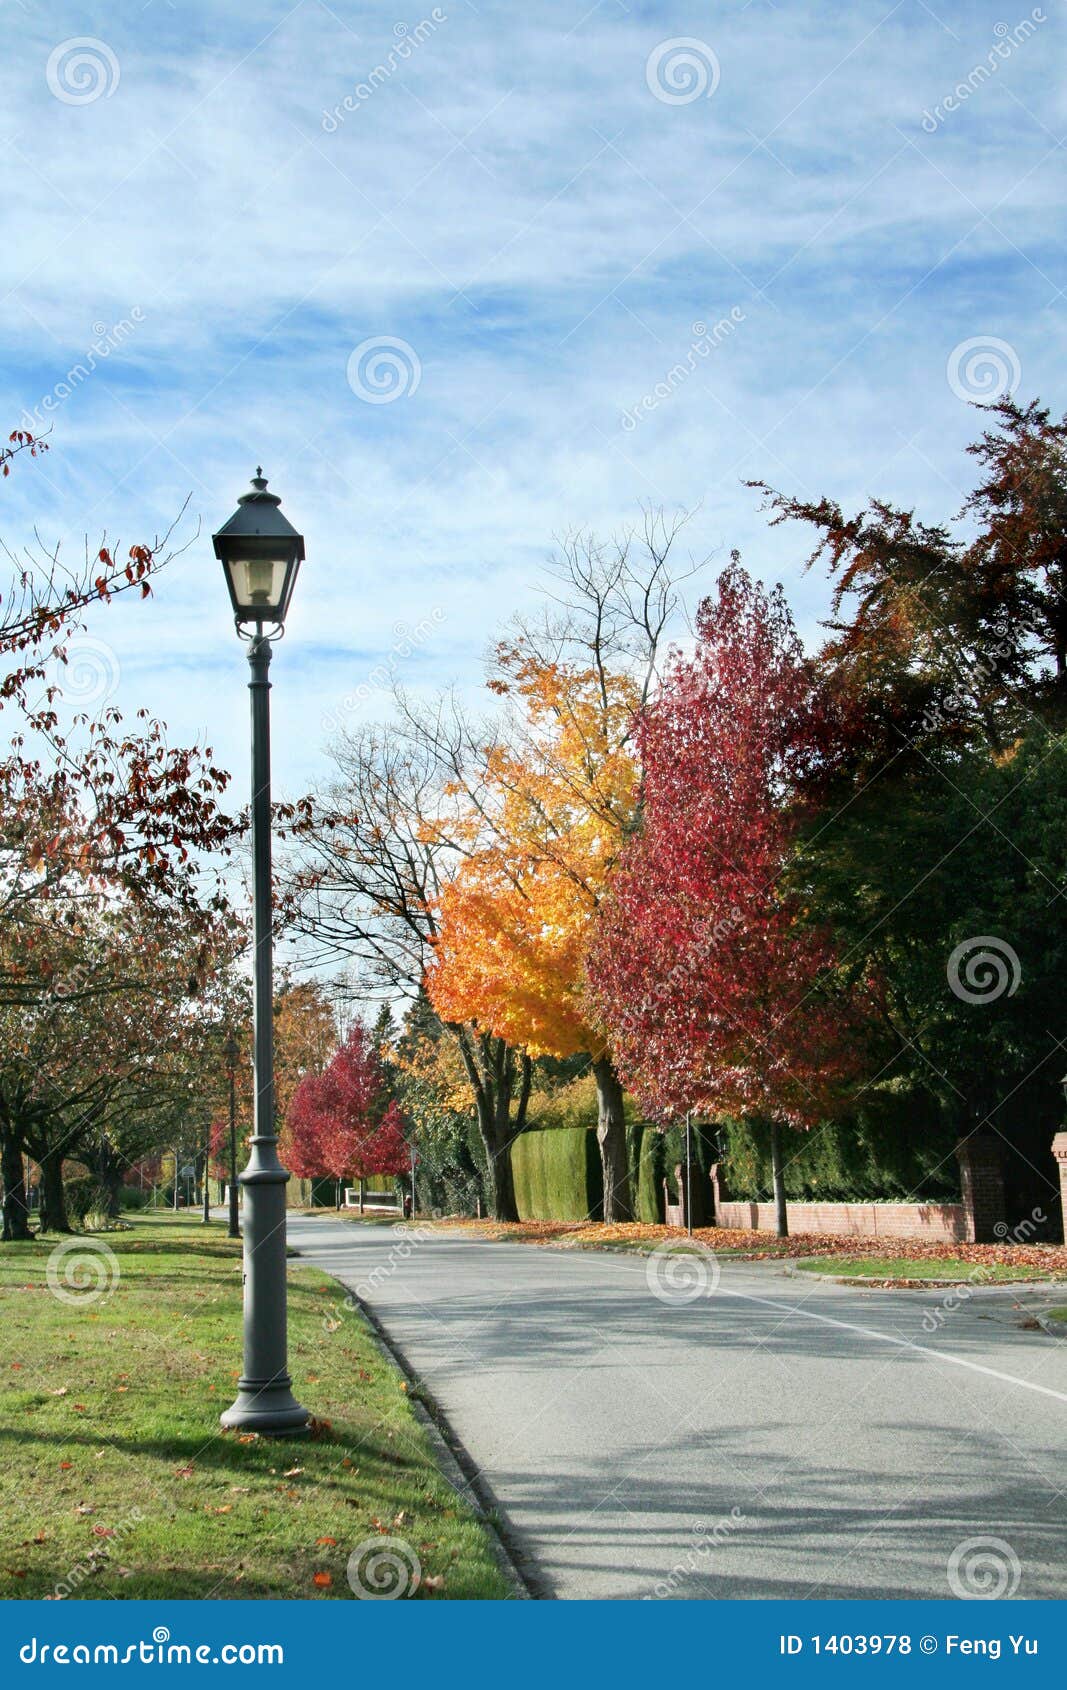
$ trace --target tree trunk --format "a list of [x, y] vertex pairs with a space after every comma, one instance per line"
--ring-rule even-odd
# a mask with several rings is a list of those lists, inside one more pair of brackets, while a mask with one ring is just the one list
[[490, 1189], [487, 1195], [492, 1218], [503, 1221], [518, 1221], [510, 1157], [510, 1145], [516, 1131], [520, 1130], [529, 1093], [532, 1066], [528, 1057], [522, 1057], [522, 1081], [519, 1099], [519, 1125], [512, 1127], [511, 1104], [515, 1080], [514, 1052], [501, 1040], [486, 1034], [476, 1034], [465, 1026], [449, 1024], [458, 1044], [475, 1099], [478, 1126], [487, 1161]]
[[772, 1169], [772, 1180], [776, 1212], [777, 1236], [784, 1238], [789, 1236], [780, 1122], [772, 1121], [770, 1125], [770, 1134]]
[[120, 1195], [123, 1178], [123, 1164], [109, 1140], [105, 1136], [92, 1152], [85, 1152], [85, 1161], [96, 1177], [105, 1196], [105, 1212], [110, 1219], [118, 1219], [121, 1213]]
[[41, 1180], [41, 1198], [40, 1231], [44, 1233], [70, 1233], [72, 1229], [67, 1216], [62, 1175], [63, 1155], [55, 1150], [49, 1149], [41, 1152], [37, 1157]]
[[519, 1221], [511, 1161], [510, 1133], [506, 1133], [489, 1151], [490, 1199], [492, 1218], [499, 1221]]
[[629, 1168], [623, 1095], [623, 1090], [611, 1058], [605, 1054], [593, 1061], [598, 1101], [598, 1123], [597, 1132], [602, 1164], [604, 1195], [603, 1219], [606, 1223], [632, 1220]]
[[0, 1171], [4, 1188], [2, 1241], [6, 1242], [31, 1240], [34, 1236], [29, 1226], [29, 1214], [22, 1146], [16, 1134], [6, 1130], [0, 1133]]

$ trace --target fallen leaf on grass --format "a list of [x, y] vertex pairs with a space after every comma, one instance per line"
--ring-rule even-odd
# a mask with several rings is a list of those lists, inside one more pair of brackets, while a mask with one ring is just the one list
[[304, 1468], [300, 1466], [295, 1466], [283, 1472], [283, 1477], [288, 1478], [302, 1474], [304, 1472]]
[[233, 1485], [229, 1487], [230, 1493], [233, 1494], [250, 1494], [251, 1487]]
[[322, 1571], [314, 1573], [313, 1582], [317, 1587], [324, 1588], [332, 1586], [332, 1576], [329, 1572]]
[[50, 1394], [54, 1397], [62, 1397], [68, 1394], [68, 1387], [58, 1387], [60, 1388], [53, 1389]]
[[193, 1477], [194, 1469], [193, 1463], [175, 1470], [175, 1476], [185, 1479]]
[[422, 1587], [428, 1590], [434, 1591], [442, 1588], [445, 1583], [445, 1579], [444, 1575], [432, 1575], [424, 1577], [421, 1581]]
[[73, 1467], [73, 1463], [70, 1461], [61, 1461], [59, 1464], [61, 1470], [68, 1470]]
[[316, 1546], [336, 1546], [338, 1540], [331, 1536], [324, 1536], [316, 1539]]
[[92, 1529], [93, 1535], [102, 1538], [111, 1538], [115, 1536], [115, 1529], [100, 1525], [95, 1525]]
[[94, 1507], [85, 1503], [75, 1505], [74, 1512], [79, 1515], [89, 1515], [95, 1512]]

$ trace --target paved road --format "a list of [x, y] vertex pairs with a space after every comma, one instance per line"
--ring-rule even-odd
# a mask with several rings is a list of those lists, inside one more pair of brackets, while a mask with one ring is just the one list
[[645, 1262], [619, 1255], [554, 1251], [445, 1235], [403, 1240], [392, 1228], [297, 1217], [290, 1221], [290, 1243], [363, 1297], [445, 1414], [509, 1526], [508, 1537], [539, 1594], [552, 1597], [950, 1597], [949, 1558], [977, 1537], [1000, 1542], [958, 1554], [955, 1579], [1029, 1599], [1063, 1596], [1067, 1582], [1067, 1462], [1064, 1458], [1067, 1343], [1021, 1329], [1011, 1298], [975, 1298], [946, 1308], [943, 1293], [863, 1291], [785, 1275], [777, 1264], [722, 1264], [718, 1287], [688, 1304], [649, 1290]]

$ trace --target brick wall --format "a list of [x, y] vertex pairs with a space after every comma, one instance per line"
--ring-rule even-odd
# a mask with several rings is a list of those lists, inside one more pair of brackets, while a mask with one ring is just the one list
[[[837, 1236], [913, 1238], [944, 1242], [964, 1241], [970, 1232], [963, 1204], [907, 1204], [789, 1202], [788, 1206], [789, 1227], [792, 1233], [821, 1233]], [[776, 1226], [774, 1204], [723, 1200], [717, 1207], [716, 1222], [719, 1227], [774, 1231]]]

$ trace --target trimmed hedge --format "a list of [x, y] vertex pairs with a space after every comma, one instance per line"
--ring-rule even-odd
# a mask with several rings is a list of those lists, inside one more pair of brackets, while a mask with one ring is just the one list
[[518, 1212], [521, 1219], [569, 1220], [598, 1219], [602, 1217], [603, 1186], [598, 1143], [595, 1130], [583, 1127], [555, 1127], [546, 1129], [529, 1129], [518, 1136], [511, 1145], [511, 1161]]
[[[786, 1193], [793, 1200], [854, 1201], [959, 1201], [959, 1176], [952, 1148], [957, 1135], [932, 1098], [919, 1093], [903, 1094], [873, 1091], [853, 1117], [823, 1123], [807, 1132], [790, 1130], [784, 1134]], [[751, 1121], [725, 1120], [720, 1127], [724, 1144], [724, 1164], [730, 1196], [745, 1200], [766, 1199], [771, 1189], [769, 1133], [765, 1126]]]

